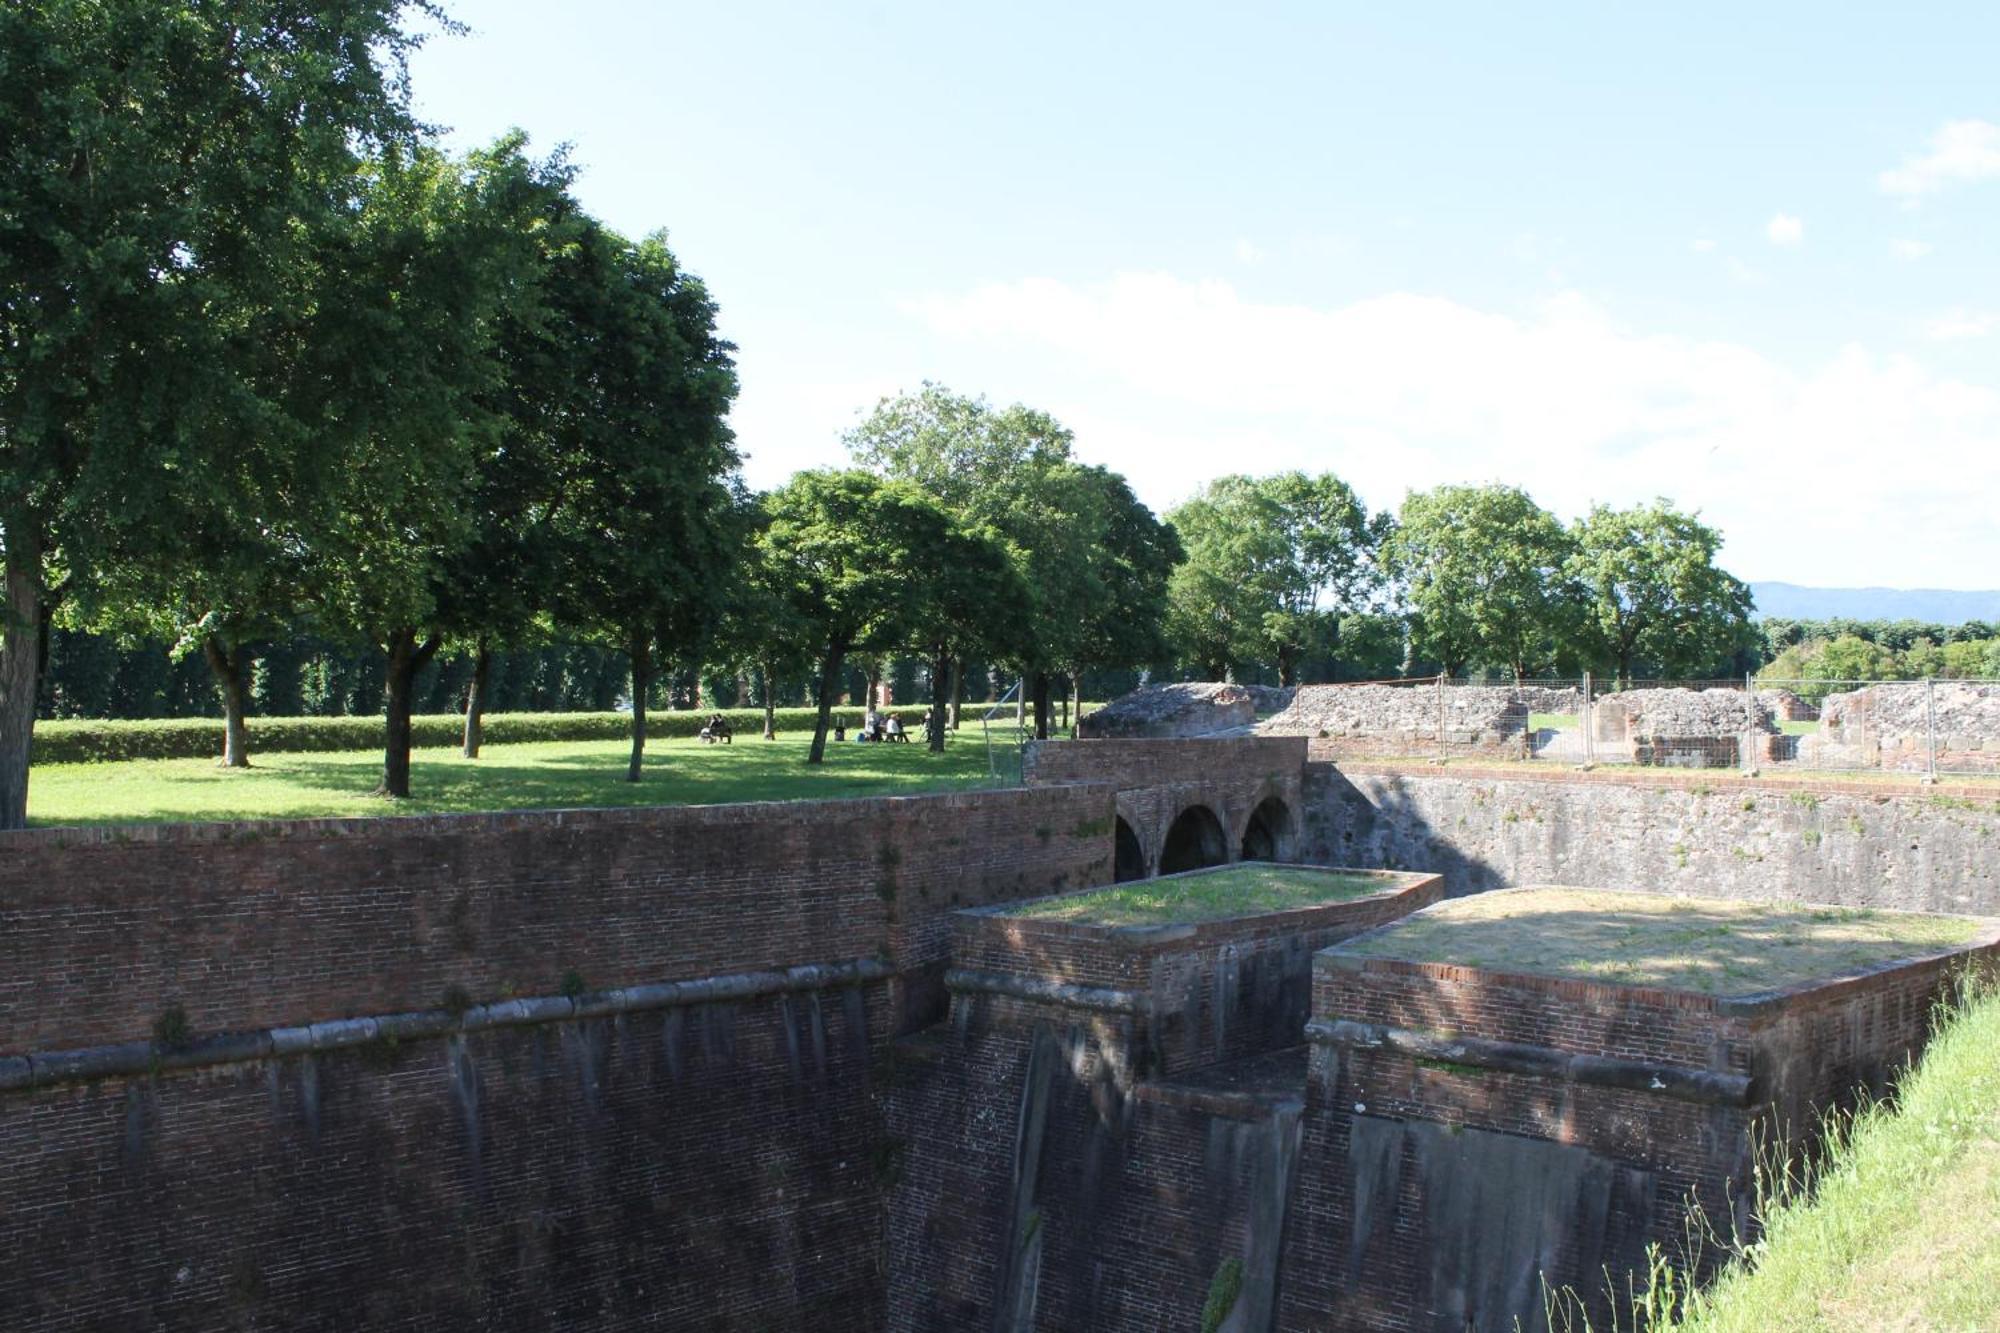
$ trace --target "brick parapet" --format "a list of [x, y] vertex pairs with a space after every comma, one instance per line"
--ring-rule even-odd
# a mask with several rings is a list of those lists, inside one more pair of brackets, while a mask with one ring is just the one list
[[286, 1025], [555, 991], [572, 981], [600, 990], [850, 958], [886, 957], [907, 973], [943, 968], [954, 909], [1109, 881], [1111, 790], [1105, 786], [1075, 785], [843, 801], [95, 830], [38, 830], [0, 836], [0, 1054], [145, 1039], [173, 1006], [199, 1034]]

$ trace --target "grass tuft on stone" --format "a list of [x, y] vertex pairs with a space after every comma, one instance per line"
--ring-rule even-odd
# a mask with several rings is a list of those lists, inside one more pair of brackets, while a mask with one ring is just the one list
[[1989, 933], [1993, 924], [1976, 919], [1783, 902], [1768, 903], [1572, 888], [1534, 888], [1478, 894], [1439, 904], [1338, 947], [1356, 956], [1452, 964], [1537, 975], [1727, 995], [1750, 994], [1844, 975], [1965, 945]]
[[1183, 924], [1288, 910], [1359, 898], [1400, 888], [1397, 876], [1335, 871], [1262, 863], [1244, 863], [1226, 868], [1117, 884], [1088, 892], [1029, 901], [1002, 914], [1012, 917], [1112, 926]]

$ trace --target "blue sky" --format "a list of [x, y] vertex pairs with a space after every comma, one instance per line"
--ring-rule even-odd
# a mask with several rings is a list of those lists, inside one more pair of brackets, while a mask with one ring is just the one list
[[571, 143], [586, 205], [631, 234], [666, 227], [676, 251], [714, 290], [744, 385], [734, 419], [753, 485], [843, 459], [838, 434], [880, 396], [925, 380], [1047, 408], [1075, 430], [1081, 456], [1119, 469], [1162, 511], [1224, 471], [1334, 470], [1380, 507], [1439, 481], [1509, 480], [1562, 514], [1665, 494], [1719, 525], [1739, 576], [1817, 584], [2000, 587], [2000, 78], [2000, 6], [1843, 12], [1840, 6], [1392, 6], [714, 5], [466, 0], [452, 9], [473, 31], [434, 39], [413, 62], [419, 109], [467, 145], [520, 125], [542, 149]]

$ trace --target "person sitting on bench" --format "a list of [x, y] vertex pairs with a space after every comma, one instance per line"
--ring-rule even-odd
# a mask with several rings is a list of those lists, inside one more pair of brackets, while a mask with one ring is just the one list
[[907, 743], [909, 739], [898, 716], [890, 713], [885, 720], [885, 740], [902, 742]]

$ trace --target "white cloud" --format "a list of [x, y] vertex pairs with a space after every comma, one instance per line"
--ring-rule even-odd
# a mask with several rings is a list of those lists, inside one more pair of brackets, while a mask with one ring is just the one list
[[1715, 251], [1717, 242], [1713, 239], [1704, 237], [1693, 240], [1690, 248], [1697, 253], [1709, 253]]
[[1235, 254], [1239, 262], [1246, 264], [1258, 264], [1266, 257], [1263, 249], [1247, 238], [1239, 238], [1235, 243]]
[[1890, 247], [1892, 254], [1899, 259], [1912, 262], [1921, 259], [1930, 253], [1933, 248], [1929, 243], [1913, 239], [1900, 238], [1891, 240]]
[[1766, 280], [1765, 274], [1749, 265], [1740, 259], [1733, 256], [1726, 260], [1725, 268], [1731, 278], [1738, 283], [1745, 285], [1762, 285]]
[[1816, 368], [1792, 370], [1741, 344], [1630, 332], [1585, 297], [1565, 292], [1523, 317], [1482, 310], [1440, 297], [1397, 292], [1330, 308], [1250, 302], [1225, 283], [1137, 273], [1086, 286], [1039, 278], [991, 285], [906, 306], [934, 332], [1011, 368], [1024, 398], [1060, 405], [1086, 457], [1125, 471], [1149, 503], [1168, 507], [1220, 472], [1298, 467], [1341, 472], [1375, 505], [1397, 505], [1408, 488], [1499, 477], [1522, 485], [1560, 513], [1574, 516], [1594, 501], [1631, 504], [1663, 493], [1702, 511], [1726, 533], [1729, 564], [1742, 576], [1836, 585], [1972, 586], [2000, 555], [1984, 506], [1968, 500], [2000, 489], [2000, 391], [1938, 376], [1914, 361], [1849, 346]]
[[1884, 193], [1913, 200], [1934, 193], [1950, 184], [2000, 177], [2000, 124], [1974, 119], [1947, 122], [1931, 137], [1927, 153], [1907, 158], [1901, 167], [1880, 173], [1877, 184]]
[[1986, 337], [2000, 329], [2000, 313], [1989, 311], [1976, 311], [1959, 308], [1944, 313], [1928, 323], [1925, 328], [1926, 336], [1937, 341], [1951, 341]]
[[1800, 218], [1782, 213], [1778, 213], [1772, 217], [1766, 226], [1766, 235], [1774, 245], [1791, 246], [1799, 243], [1803, 234], [1803, 222]]

